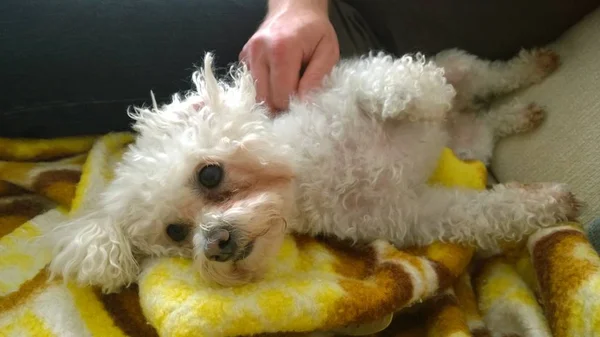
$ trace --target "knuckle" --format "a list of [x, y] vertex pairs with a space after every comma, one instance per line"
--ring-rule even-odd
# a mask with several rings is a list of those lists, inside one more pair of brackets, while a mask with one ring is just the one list
[[256, 54], [260, 52], [260, 50], [262, 50], [264, 45], [261, 41], [260, 39], [256, 39], [249, 41], [249, 43], [247, 45], [247, 52], [250, 54]]
[[261, 34], [256, 34], [250, 38], [244, 47], [244, 48], [248, 54], [255, 54], [259, 53], [264, 50], [267, 44], [265, 36]]
[[270, 55], [276, 59], [282, 58], [290, 52], [288, 51], [292, 48], [292, 44], [291, 44], [289, 39], [285, 37], [276, 37], [271, 41], [270, 46]]

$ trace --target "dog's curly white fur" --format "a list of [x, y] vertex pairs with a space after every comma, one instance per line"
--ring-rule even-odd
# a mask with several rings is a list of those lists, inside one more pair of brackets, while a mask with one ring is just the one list
[[[232, 69], [231, 81], [217, 80], [212, 71], [212, 55], [206, 55], [203, 69], [194, 75], [195, 89], [183, 96], [175, 95], [172, 104], [139, 110], [132, 114], [139, 136], [118, 165], [114, 179], [95, 208], [52, 233], [57, 243], [50, 271], [81, 283], [101, 285], [105, 291], [114, 291], [134, 281], [140, 269], [136, 260], [139, 256], [176, 255], [192, 257], [204, 278], [227, 286], [260, 279], [287, 232], [330, 235], [354, 241], [386, 239], [400, 247], [425, 244], [440, 240], [493, 248], [500, 239], [517, 239], [541, 227], [546, 227], [577, 214], [577, 205], [571, 193], [561, 184], [545, 184], [533, 186], [501, 185], [487, 192], [427, 185], [444, 147], [450, 146], [470, 159], [488, 160], [496, 138], [534, 127], [532, 109], [515, 106], [482, 114], [472, 103], [475, 97], [501, 93], [537, 82], [554, 69], [540, 69], [540, 60], [547, 58], [549, 51], [524, 52], [509, 63], [489, 63], [457, 50], [443, 52], [431, 61], [419, 55], [395, 58], [381, 53], [341, 62], [325, 80], [322, 87], [302, 101], [292, 98], [289, 111], [271, 119], [264, 105], [255, 103], [255, 87], [249, 71], [242, 65]], [[206, 247], [211, 244], [210, 232], [227, 227], [226, 242], [234, 240], [234, 257], [222, 262], [207, 258]], [[217, 186], [204, 186], [198, 178], [200, 170], [211, 165], [223, 170]], [[179, 224], [180, 237], [176, 240], [168, 232], [168, 224]], [[482, 134], [490, 137], [481, 145]]]

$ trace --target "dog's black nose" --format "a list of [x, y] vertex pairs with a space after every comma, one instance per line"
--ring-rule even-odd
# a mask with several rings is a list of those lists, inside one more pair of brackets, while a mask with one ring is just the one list
[[210, 260], [221, 262], [227, 261], [233, 258], [236, 253], [237, 245], [229, 230], [222, 228], [214, 228], [209, 231], [206, 236], [206, 241], [204, 251], [205, 256]]

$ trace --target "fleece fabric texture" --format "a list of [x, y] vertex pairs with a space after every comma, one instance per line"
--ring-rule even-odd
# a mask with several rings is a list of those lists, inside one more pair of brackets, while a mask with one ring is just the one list
[[[38, 237], [69, 217], [70, 213], [89, 205], [112, 178], [112, 169], [132, 137], [128, 134], [112, 134], [102, 137], [47, 140], [0, 140], [0, 336], [114, 336], [242, 336], [257, 335], [290, 336], [313, 331], [329, 331], [341, 335], [398, 336], [452, 336], [589, 337], [600, 336], [600, 259], [575, 222], [537, 232], [526, 242], [510, 246], [502, 255], [475, 260], [472, 249], [443, 243], [399, 251], [382, 240], [357, 248], [331, 239], [289, 236], [264, 281], [236, 288], [211, 287], [200, 280], [188, 260], [177, 258], [154, 259], [147, 262], [137, 284], [116, 294], [105, 295], [94, 287], [80, 287], [57, 280], [49, 281], [46, 267], [51, 258], [50, 250]], [[485, 167], [480, 163], [463, 163], [448, 150], [442, 156], [431, 183], [464, 186], [477, 189], [485, 188]]]
[[516, 98], [524, 103], [535, 102], [544, 107], [548, 115], [543, 124], [533, 132], [509, 137], [499, 143], [494, 155], [491, 170], [499, 182], [519, 181], [524, 182], [555, 181], [567, 183], [586, 204], [580, 220], [586, 224], [600, 215], [600, 141], [600, 130], [597, 125], [600, 120], [600, 61], [600, 7], [590, 14], [567, 32], [549, 47], [560, 55], [562, 64], [555, 72], [541, 83], [525, 90], [509, 99]]

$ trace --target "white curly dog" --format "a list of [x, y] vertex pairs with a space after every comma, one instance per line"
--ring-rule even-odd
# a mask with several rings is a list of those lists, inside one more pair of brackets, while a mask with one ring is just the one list
[[255, 101], [255, 85], [248, 70], [242, 64], [232, 69], [229, 79], [215, 79], [210, 54], [205, 57], [203, 69], [194, 74], [195, 89], [182, 96], [175, 95], [171, 104], [136, 109], [132, 116], [139, 135], [116, 168], [116, 176], [95, 207], [53, 232], [55, 255], [50, 267], [52, 273], [82, 284], [100, 285], [108, 293], [137, 280], [141, 257], [181, 255], [192, 258], [203, 278], [224, 285], [234, 285], [259, 280], [276, 254], [286, 233], [323, 234], [357, 242], [385, 239], [400, 247], [428, 244], [436, 240], [493, 248], [502, 238], [511, 240], [578, 215], [578, 202], [563, 184], [503, 185], [484, 191], [428, 185], [428, 179], [435, 169], [444, 147], [451, 147], [461, 158], [488, 161], [497, 138], [536, 127], [544, 117], [538, 106], [512, 103], [484, 112], [476, 102], [482, 98], [501, 94], [539, 82], [556, 68], [559, 59], [549, 50], [524, 51], [508, 62], [490, 62], [458, 50], [448, 50], [427, 61], [421, 54], [396, 58], [382, 53], [341, 61], [319, 88], [305, 99], [292, 99], [288, 111], [272, 119], [264, 105]]

